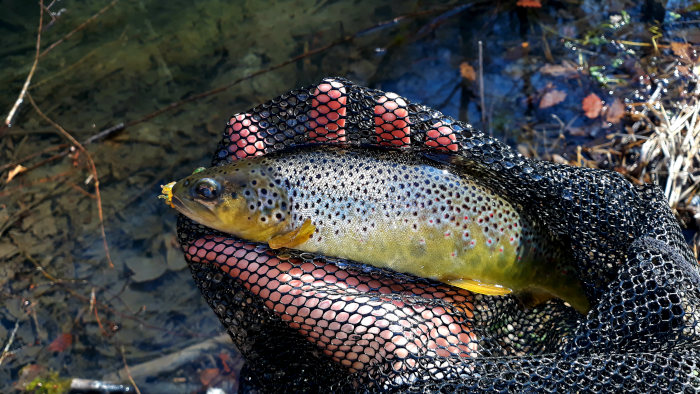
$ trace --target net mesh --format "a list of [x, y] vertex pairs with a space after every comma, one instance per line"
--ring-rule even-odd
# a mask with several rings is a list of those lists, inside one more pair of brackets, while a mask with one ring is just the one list
[[204, 227], [181, 216], [178, 223], [179, 239], [197, 285], [247, 361], [241, 382], [244, 390], [285, 391], [369, 390], [414, 391], [648, 391], [663, 390], [694, 392], [700, 389], [700, 278], [697, 265], [658, 187], [633, 185], [616, 173], [529, 160], [499, 141], [425, 106], [414, 104], [398, 95], [358, 86], [341, 78], [328, 78], [313, 87], [291, 91], [230, 119], [213, 160], [213, 165], [310, 143], [384, 146], [404, 150], [406, 154], [430, 154], [468, 169], [569, 250], [593, 308], [585, 317], [556, 299], [525, 311], [512, 296], [483, 296], [428, 280], [339, 259], [292, 251], [274, 252], [265, 245], [246, 242]]

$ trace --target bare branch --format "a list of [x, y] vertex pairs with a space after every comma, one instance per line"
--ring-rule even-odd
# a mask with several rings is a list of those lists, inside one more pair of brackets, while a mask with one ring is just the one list
[[41, 34], [43, 23], [43, 17], [44, 7], [43, 0], [40, 0], [39, 6], [40, 10], [40, 15], [37, 34], [36, 45], [36, 52], [32, 66], [21, 91], [18, 97], [5, 120], [5, 126], [9, 127], [12, 125], [12, 121], [17, 111], [21, 105], [27, 92], [31, 82], [31, 80], [36, 70], [40, 56]]
[[111, 259], [104, 226], [102, 203], [99, 185], [99, 180], [95, 164], [91, 156], [84, 146], [62, 127], [47, 116], [41, 111], [34, 101], [31, 95], [27, 94], [28, 99], [41, 118], [42, 118], [49, 123], [55, 128], [66, 138], [81, 151], [86, 155], [90, 169], [91, 175], [94, 179], [95, 183], [95, 195], [97, 202], [98, 214], [104, 249], [110, 268], [114, 268], [114, 265]]

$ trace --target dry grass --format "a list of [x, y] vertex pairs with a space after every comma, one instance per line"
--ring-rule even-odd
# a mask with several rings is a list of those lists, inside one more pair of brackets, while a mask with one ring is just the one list
[[653, 114], [660, 121], [654, 127], [654, 131], [641, 146], [640, 165], [643, 167], [641, 177], [648, 173], [662, 188], [669, 204], [676, 214], [680, 210], [691, 210], [696, 221], [700, 221], [700, 208], [691, 202], [700, 189], [700, 99], [695, 98], [692, 102], [681, 109], [677, 114], [670, 116], [661, 104], [658, 108], [648, 103], [649, 114]]

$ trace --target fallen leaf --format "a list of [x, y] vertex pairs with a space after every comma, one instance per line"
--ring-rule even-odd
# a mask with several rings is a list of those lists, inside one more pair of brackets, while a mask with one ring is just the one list
[[61, 352], [68, 348], [72, 343], [72, 335], [69, 333], [62, 333], [49, 345], [47, 349], [54, 352]]
[[564, 101], [567, 95], [564, 91], [558, 90], [551, 90], [544, 94], [544, 95], [540, 101], [539, 106], [540, 109], [548, 108], [553, 106]]
[[471, 81], [475, 81], [476, 78], [476, 74], [474, 68], [466, 62], [462, 62], [459, 67], [460, 67], [460, 73], [462, 77], [466, 79]]
[[603, 102], [595, 93], [591, 93], [583, 99], [582, 104], [582, 108], [588, 118], [593, 119], [599, 116], [603, 106]]
[[540, 0], [518, 0], [516, 4], [518, 6], [523, 7], [538, 8], [542, 7]]
[[571, 136], [580, 136], [578, 137], [588, 136], [589, 132], [589, 130], [585, 128], [581, 127], [570, 127], [566, 129], [568, 130]]
[[220, 374], [220, 372], [218, 368], [209, 368], [202, 370], [199, 374], [199, 378], [201, 383], [205, 386], [209, 386], [215, 378], [217, 378]]
[[25, 366], [20, 370], [19, 374], [19, 378], [17, 382], [15, 382], [13, 386], [19, 390], [25, 391], [25, 387], [29, 385], [35, 379], [42, 374], [46, 372], [46, 368], [42, 366], [35, 364], [30, 364]]
[[606, 121], [615, 124], [619, 122], [623, 118], [625, 114], [625, 107], [623, 103], [617, 98], [616, 98], [612, 104], [606, 111]]
[[548, 64], [542, 66], [539, 70], [539, 72], [547, 75], [556, 76], [569, 76], [577, 73], [577, 69], [569, 63], [564, 63], [560, 65]]
[[671, 45], [672, 52], [682, 60], [686, 61], [695, 62], [698, 60], [698, 55], [695, 49], [688, 43], [675, 42], [671, 42], [670, 47]]
[[19, 164], [18, 165], [13, 168], [13, 169], [9, 171], [6, 182], [9, 183], [14, 177], [23, 172], [27, 170], [27, 168]]
[[222, 352], [220, 353], [219, 354], [219, 359], [220, 359], [224, 369], [225, 374], [226, 373], [230, 373], [231, 369], [228, 364], [232, 361], [230, 355], [227, 353]]
[[167, 269], [167, 263], [163, 257], [159, 255], [147, 260], [143, 257], [135, 256], [129, 258], [125, 258], [124, 260], [127, 266], [133, 273], [131, 279], [136, 282], [145, 282], [157, 279], [165, 273]]
[[5, 242], [0, 242], [0, 260], [4, 260], [18, 253], [19, 253], [19, 249], [13, 244], [8, 240], [5, 240]]

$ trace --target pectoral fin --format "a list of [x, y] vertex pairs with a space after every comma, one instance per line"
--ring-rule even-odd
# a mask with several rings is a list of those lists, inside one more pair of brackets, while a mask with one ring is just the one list
[[508, 288], [495, 284], [489, 284], [469, 279], [456, 279], [445, 281], [450, 285], [464, 289], [475, 293], [487, 295], [504, 295], [509, 294], [513, 291]]
[[306, 219], [300, 227], [289, 232], [272, 237], [268, 242], [268, 245], [273, 249], [278, 249], [283, 247], [292, 248], [307, 242], [316, 229], [316, 227], [312, 224], [310, 219]]

